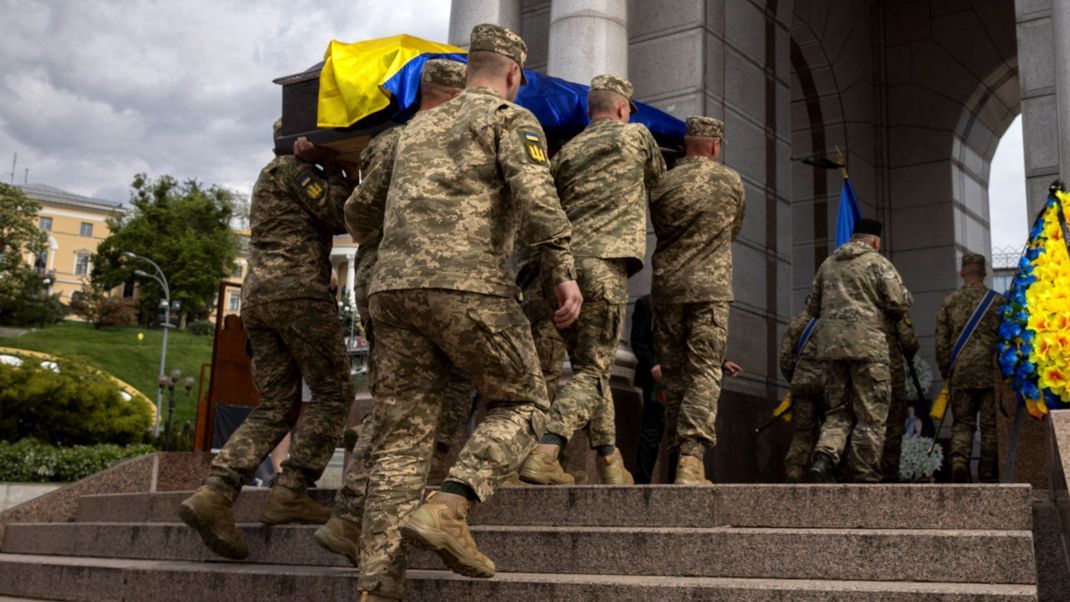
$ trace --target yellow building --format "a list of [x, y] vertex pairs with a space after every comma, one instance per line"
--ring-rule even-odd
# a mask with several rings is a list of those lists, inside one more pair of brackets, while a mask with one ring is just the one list
[[[121, 203], [78, 195], [50, 186], [39, 184], [27, 184], [20, 187], [26, 196], [38, 201], [42, 206], [38, 214], [38, 225], [48, 236], [46, 249], [36, 257], [27, 257], [37, 272], [52, 277], [50, 293], [60, 295], [60, 300], [65, 304], [71, 302], [71, 295], [81, 289], [83, 284], [88, 282], [92, 267], [91, 257], [95, 252], [99, 243], [110, 234], [106, 219], [115, 212], [124, 211]], [[113, 294], [122, 294], [124, 298], [134, 296], [134, 287], [131, 283], [125, 286], [117, 287]]]

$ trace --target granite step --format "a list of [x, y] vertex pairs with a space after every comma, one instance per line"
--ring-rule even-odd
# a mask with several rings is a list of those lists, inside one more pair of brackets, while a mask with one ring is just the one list
[[[806, 580], [636, 576], [632, 575], [558, 575], [501, 572], [491, 580], [466, 579], [446, 572], [415, 570], [409, 572], [410, 601], [426, 601], [533, 599], [550, 601], [583, 600], [607, 600], [624, 601], [657, 600], [664, 602], [790, 600], [807, 602], [833, 599], [848, 602], [882, 600], [963, 602], [972, 601], [1035, 601], [1037, 589], [1029, 585]], [[324, 567], [302, 567], [253, 564], [232, 564], [0, 554], [0, 593], [32, 598], [78, 602], [124, 601], [185, 602], [194, 599], [204, 602], [227, 602], [249, 599], [267, 602], [300, 600], [351, 601], [357, 598], [355, 571]]]
[[[866, 529], [599, 527], [475, 526], [472, 532], [482, 551], [492, 558], [500, 571], [515, 572], [710, 577], [894, 581], [906, 578], [918, 581], [1034, 584], [1036, 580], [1032, 535], [1030, 531]], [[176, 561], [220, 561], [204, 548], [195, 532], [180, 523], [54, 523], [9, 525], [1, 549], [3, 553]], [[242, 523], [242, 530], [251, 551], [248, 562], [270, 564], [343, 566], [341, 559], [320, 549], [312, 540], [312, 526], [267, 527]], [[439, 559], [422, 551], [411, 554], [409, 567], [420, 569], [442, 569]]]
[[[724, 526], [786, 528], [870, 528], [1032, 530], [1031, 488], [1027, 485], [717, 485], [710, 487], [685, 487], [666, 485], [639, 486], [505, 487], [486, 503], [478, 505], [469, 516], [472, 524], [575, 526], [707, 527]], [[79, 498], [76, 520], [83, 522], [175, 522], [177, 505], [191, 492], [90, 495]], [[268, 496], [267, 489], [245, 489], [234, 509], [238, 522], [255, 522]], [[333, 502], [334, 490], [313, 490], [313, 497], [328, 505]]]

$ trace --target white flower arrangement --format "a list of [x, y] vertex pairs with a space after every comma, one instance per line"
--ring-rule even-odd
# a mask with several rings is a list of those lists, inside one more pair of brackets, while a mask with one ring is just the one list
[[[908, 436], [903, 439], [900, 463], [900, 476], [902, 480], [909, 481], [929, 479], [943, 465], [943, 448], [938, 445], [933, 447], [933, 439], [926, 437], [914, 437]], [[928, 453], [932, 446], [932, 454]]]
[[[913, 363], [920, 384], [922, 388], [922, 392], [927, 399], [932, 399], [931, 392], [934, 382], [933, 374], [930, 365], [919, 353], [914, 356]], [[906, 367], [904, 372], [905, 384], [908, 399], [916, 400], [918, 397], [917, 391], [910, 373], [909, 367]]]

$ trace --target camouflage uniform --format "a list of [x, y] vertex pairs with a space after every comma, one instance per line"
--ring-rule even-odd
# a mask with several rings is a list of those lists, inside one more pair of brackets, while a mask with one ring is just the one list
[[[939, 311], [935, 334], [936, 360], [945, 381], [950, 380], [950, 405], [954, 415], [951, 448], [951, 462], [968, 466], [979, 413], [981, 432], [981, 455], [977, 474], [982, 481], [993, 482], [998, 481], [998, 450], [994, 384], [995, 358], [995, 347], [1002, 306], [1007, 302], [1003, 295], [998, 295], [958, 357], [952, 372], [948, 370], [952, 350], [967, 322], [988, 290], [983, 284], [967, 284], [944, 299]], [[972, 254], [963, 259], [975, 258]]]
[[[666, 433], [670, 450], [701, 459], [716, 442], [715, 425], [728, 325], [729, 305], [732, 300], [732, 243], [740, 234], [745, 213], [744, 190], [738, 173], [708, 157], [690, 156], [682, 159], [663, 178], [651, 200], [651, 217], [657, 237], [657, 246], [652, 258], [653, 274], [652, 294], [654, 325], [654, 352], [662, 368], [666, 397]], [[723, 125], [718, 125], [717, 138], [721, 135]]]
[[857, 482], [877, 481], [892, 388], [887, 341], [885, 337], [885, 319], [897, 320], [911, 307], [912, 297], [892, 264], [863, 241], [852, 241], [841, 246], [821, 265], [814, 279], [808, 304], [808, 313], [820, 317], [815, 334], [818, 358], [826, 363], [825, 400], [827, 408], [815, 453], [824, 454], [837, 464], [850, 436], [848, 466]]
[[824, 407], [824, 365], [816, 357], [816, 346], [813, 332], [796, 360], [796, 348], [811, 317], [807, 312], [803, 311], [793, 317], [789, 323], [782, 339], [779, 354], [779, 366], [784, 377], [790, 384], [794, 432], [785, 460], [785, 468], [790, 472], [804, 474], [809, 465], [812, 452], [820, 431], [821, 414]]
[[261, 396], [261, 404], [253, 410], [214, 459], [205, 485], [232, 502], [263, 459], [293, 427], [301, 405], [300, 388], [302, 376], [312, 392], [312, 402], [294, 434], [289, 457], [283, 463], [283, 472], [275, 479], [278, 485], [301, 490], [315, 484], [334, 452], [352, 399], [348, 362], [335, 299], [329, 291], [333, 234], [344, 232], [343, 204], [352, 187], [337, 169], [320, 170], [317, 166], [291, 156], [279, 156], [263, 169], [252, 193], [250, 270], [242, 291], [242, 319], [251, 345], [253, 376]]
[[[486, 400], [489, 412], [465, 445], [446, 482], [467, 485], [483, 501], [515, 470], [543, 431], [548, 403], [530, 326], [515, 299], [519, 291], [508, 262], [519, 226], [520, 237], [539, 250], [542, 270], [555, 284], [575, 279], [569, 244], [570, 226], [558, 202], [546, 160], [545, 136], [534, 115], [486, 88], [474, 88], [431, 111], [416, 114], [401, 134], [393, 162], [373, 168], [346, 206], [347, 222], [359, 244], [374, 236], [378, 222], [385, 225], [370, 289], [370, 308], [377, 340], [373, 348], [374, 460], [363, 521], [359, 589], [398, 599], [405, 595], [405, 557], [399, 530], [402, 521], [418, 506], [432, 450], [432, 438], [442, 401], [440, 391], [454, 366], [471, 379]], [[385, 211], [375, 202], [389, 188]]]
[[881, 473], [883, 480], [893, 482], [898, 480], [902, 446], [902, 439], [905, 433], [905, 422], [910, 398], [918, 396], [912, 384], [907, 388], [907, 372], [906, 361], [912, 361], [919, 348], [918, 339], [909, 315], [905, 315], [896, 322], [886, 321], [885, 333], [889, 351], [889, 364], [891, 379], [891, 394], [881, 461]]
[[552, 404], [547, 431], [567, 439], [578, 429], [585, 427], [592, 447], [616, 444], [612, 398], [609, 383], [628, 301], [627, 278], [641, 269], [646, 250], [646, 204], [648, 193], [665, 170], [664, 160], [655, 140], [645, 126], [600, 118], [566, 144], [553, 159], [552, 170], [562, 206], [572, 225], [577, 278], [584, 300], [580, 315], [575, 324], [561, 332], [574, 373]]

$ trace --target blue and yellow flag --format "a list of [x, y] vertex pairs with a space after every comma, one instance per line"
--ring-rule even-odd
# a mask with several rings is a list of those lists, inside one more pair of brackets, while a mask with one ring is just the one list
[[[463, 49], [407, 35], [399, 35], [351, 44], [332, 41], [325, 54], [325, 61], [320, 77], [317, 124], [322, 128], [338, 128], [391, 121], [400, 123], [408, 120], [418, 107], [419, 82], [424, 63], [430, 59], [441, 57], [466, 63], [467, 57]], [[531, 111], [539, 121], [551, 143], [561, 144], [580, 132], [588, 123], [586, 101], [589, 87], [525, 69], [527, 84], [521, 87], [516, 102]], [[636, 103], [638, 109], [631, 121], [645, 124], [662, 143], [683, 143], [684, 122], [649, 105]]]
[[835, 246], [837, 248], [850, 240], [852, 236], [855, 222], [861, 219], [861, 212], [853, 191], [849, 178], [844, 176], [839, 203], [836, 229]]

